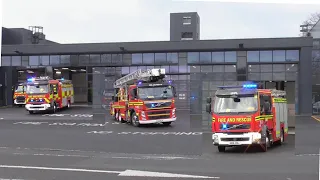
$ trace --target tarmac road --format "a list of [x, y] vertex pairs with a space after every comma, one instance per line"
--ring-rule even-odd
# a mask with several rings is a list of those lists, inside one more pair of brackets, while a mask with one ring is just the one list
[[[181, 112], [178, 117], [184, 116], [185, 120], [180, 120], [171, 126], [167, 127], [136, 128], [126, 124], [121, 124], [109, 119], [103, 124], [100, 119], [70, 116], [76, 114], [91, 114], [90, 108], [75, 108], [57, 113], [58, 114], [69, 114], [69, 116], [55, 117], [37, 115], [32, 118], [24, 119], [28, 114], [20, 109], [0, 109], [0, 114], [4, 119], [0, 120], [0, 179], [57, 180], [75, 179], [80, 180], [131, 179], [135, 180], [156, 179], [174, 179], [188, 175], [199, 178], [198, 176], [209, 176], [201, 179], [208, 179], [208, 177], [216, 177], [222, 180], [231, 180], [235, 179], [244, 180], [285, 180], [318, 179], [319, 163], [318, 156], [296, 156], [294, 151], [295, 143], [295, 136], [290, 136], [285, 145], [271, 149], [266, 153], [259, 152], [259, 149], [252, 149], [247, 153], [243, 153], [244, 148], [233, 148], [225, 153], [218, 153], [216, 148], [211, 145], [211, 133], [190, 132], [187, 112]], [[5, 114], [9, 112], [14, 112], [16, 118]], [[148, 175], [153, 177], [136, 177]], [[139, 171], [153, 171], [148, 173]]]

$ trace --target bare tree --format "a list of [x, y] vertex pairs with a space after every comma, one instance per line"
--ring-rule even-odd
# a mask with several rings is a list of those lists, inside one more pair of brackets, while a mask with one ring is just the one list
[[320, 12], [316, 12], [316, 13], [311, 14], [309, 18], [303, 22], [303, 25], [313, 25], [317, 23], [320, 19]]
[[316, 13], [311, 14], [309, 18], [302, 23], [300, 32], [300, 36], [310, 36], [310, 32], [309, 32], [312, 27], [320, 20], [320, 12], [316, 12]]

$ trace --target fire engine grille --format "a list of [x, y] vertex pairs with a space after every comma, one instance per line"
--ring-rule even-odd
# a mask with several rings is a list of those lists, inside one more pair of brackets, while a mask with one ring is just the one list
[[251, 125], [249, 124], [228, 124], [224, 125], [227, 127], [223, 127], [223, 124], [221, 124], [220, 127], [220, 129], [236, 130], [250, 129]]
[[25, 97], [23, 96], [17, 96], [16, 99], [17, 102], [20, 103], [24, 103], [25, 101]]
[[170, 118], [170, 115], [161, 115], [159, 116], [149, 116], [149, 120], [163, 119], [166, 119]]
[[247, 137], [245, 138], [221, 138], [221, 141], [249, 141], [249, 138]]
[[154, 102], [156, 103], [145, 103], [145, 106], [148, 108], [157, 108], [170, 107], [171, 106], [171, 102], [158, 102], [160, 103]]
[[152, 115], [163, 114], [170, 114], [170, 110], [163, 110], [159, 111], [155, 111], [147, 112], [148, 115]]

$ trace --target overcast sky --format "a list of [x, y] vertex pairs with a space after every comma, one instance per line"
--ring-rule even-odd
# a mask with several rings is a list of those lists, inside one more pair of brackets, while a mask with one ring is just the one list
[[43, 26], [47, 39], [62, 43], [114, 42], [143, 41], [150, 41], [169, 40], [170, 12], [198, 12], [200, 19], [200, 39], [207, 39], [251, 38], [262, 37], [293, 37], [299, 35], [300, 24], [312, 13], [316, 12], [320, 12], [320, 5], [262, 4], [242, 3], [202, 2], [177, 2], [168, 0], [77, 0], [3, 0], [3, 27], [14, 28], [20, 27], [27, 28], [31, 25]]

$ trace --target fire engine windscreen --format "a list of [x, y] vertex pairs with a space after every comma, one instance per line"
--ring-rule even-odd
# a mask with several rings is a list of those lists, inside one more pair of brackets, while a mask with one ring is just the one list
[[173, 96], [173, 91], [171, 86], [156, 86], [158, 87], [152, 86], [154, 87], [139, 87], [138, 90], [138, 95], [140, 99], [165, 99], [172, 98]]
[[26, 91], [25, 86], [17, 86], [15, 90], [15, 92], [16, 92], [20, 93], [25, 91], [25, 89]]
[[29, 94], [39, 94], [48, 93], [49, 91], [48, 85], [46, 84], [34, 84], [32, 85], [27, 85], [26, 93]]
[[214, 113], [243, 113], [256, 112], [258, 109], [258, 102], [257, 98], [255, 98], [253, 94], [251, 95], [240, 95], [236, 97], [229, 95], [217, 95], [215, 99], [214, 109]]

